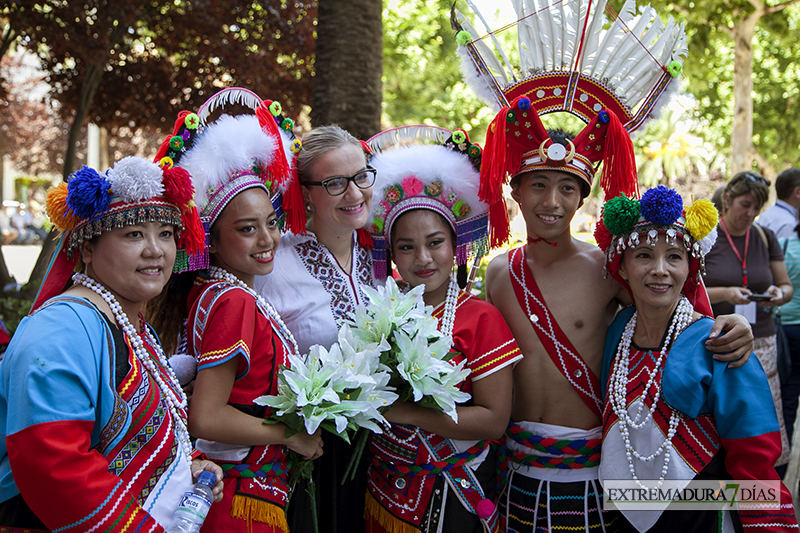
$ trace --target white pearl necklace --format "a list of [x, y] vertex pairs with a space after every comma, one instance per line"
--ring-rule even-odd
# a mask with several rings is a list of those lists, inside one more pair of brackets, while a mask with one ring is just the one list
[[456, 280], [450, 275], [450, 280], [445, 301], [442, 317], [440, 323], [440, 332], [446, 336], [452, 336], [456, 310], [456, 305], [460, 289], [459, 288]]
[[144, 346], [144, 342], [113, 294], [102, 285], [83, 273], [75, 273], [72, 277], [73, 282], [91, 290], [100, 296], [109, 306], [115, 317], [117, 323], [133, 347], [135, 356], [155, 381], [161, 393], [161, 397], [167, 404], [173, 420], [177, 439], [183, 449], [186, 461], [190, 463], [193, 450], [187, 426], [186, 412], [187, 402], [186, 397], [160, 345], [145, 325], [144, 331], [149, 343], [154, 349], [161, 366], [172, 384], [171, 388], [163, 379], [162, 374], [156, 366], [150, 353]]
[[224, 281], [232, 285], [237, 286], [250, 294], [256, 301], [260, 307], [278, 326], [278, 333], [285, 340], [291, 344], [293, 355], [299, 355], [299, 350], [294, 336], [285, 324], [276, 310], [260, 295], [240, 279], [226, 270], [216, 266], [209, 266], [208, 271], [212, 278]]
[[[611, 406], [618, 419], [619, 430], [626, 449], [626, 455], [632, 477], [640, 487], [647, 488], [639, 481], [635, 468], [634, 458], [648, 463], [664, 453], [664, 462], [657, 486], [661, 487], [668, 472], [671, 452], [673, 448], [672, 440], [680, 424], [680, 414], [671, 408], [669, 427], [666, 438], [654, 453], [643, 457], [631, 444], [629, 427], [636, 430], [643, 428], [653, 417], [661, 392], [660, 381], [656, 379], [673, 338], [680, 334], [691, 322], [694, 310], [686, 297], [681, 297], [675, 315], [670, 324], [660, 352], [653, 369], [643, 390], [636, 416], [632, 420], [627, 409], [627, 392], [629, 381], [629, 370], [630, 348], [639, 312], [635, 312], [626, 325], [616, 353], [616, 365], [613, 373], [610, 394]], [[652, 403], [645, 418], [641, 419], [648, 391], [653, 388]]]

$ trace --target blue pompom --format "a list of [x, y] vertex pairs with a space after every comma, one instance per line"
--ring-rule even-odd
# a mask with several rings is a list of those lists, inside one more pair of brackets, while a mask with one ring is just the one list
[[610, 120], [610, 117], [607, 111], [603, 110], [598, 115], [598, 119], [599, 123], [603, 124], [607, 124]]
[[661, 225], [671, 225], [683, 214], [683, 202], [681, 196], [674, 190], [660, 185], [650, 189], [643, 194], [640, 201], [640, 214], [648, 221]]
[[83, 219], [95, 220], [101, 217], [109, 208], [109, 196], [108, 192], [111, 184], [106, 178], [93, 169], [83, 165], [81, 169], [72, 174], [67, 184], [68, 188], [67, 205], [73, 214]]
[[517, 104], [519, 109], [523, 111], [526, 111], [530, 109], [531, 105], [530, 99], [529, 99], [525, 97], [519, 99]]

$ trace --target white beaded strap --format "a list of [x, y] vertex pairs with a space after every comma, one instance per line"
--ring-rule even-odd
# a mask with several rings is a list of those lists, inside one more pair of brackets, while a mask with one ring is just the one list
[[208, 270], [210, 276], [214, 279], [221, 280], [238, 287], [249, 293], [255, 300], [264, 313], [271, 318], [278, 327], [278, 334], [286, 341], [290, 344], [294, 354], [299, 356], [299, 350], [295, 338], [272, 305], [267, 302], [264, 298], [236, 276], [225, 270], [216, 266], [210, 266]]
[[171, 382], [172, 388], [165, 382], [151, 354], [146, 348], [141, 337], [112, 293], [102, 285], [83, 273], [76, 273], [71, 277], [74, 283], [85, 287], [96, 293], [109, 305], [117, 323], [133, 348], [136, 359], [143, 365], [150, 376], [156, 383], [161, 393], [161, 397], [166, 403], [173, 419], [177, 439], [185, 453], [185, 459], [190, 463], [193, 450], [188, 431], [185, 410], [187, 406], [186, 397], [173, 371], [169, 365], [160, 345], [145, 326], [144, 331], [150, 344], [156, 352], [155, 356], [167, 377]]

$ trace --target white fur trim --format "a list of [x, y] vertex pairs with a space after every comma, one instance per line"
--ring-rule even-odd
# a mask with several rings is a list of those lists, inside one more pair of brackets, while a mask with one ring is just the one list
[[716, 226], [709, 233], [709, 234], [698, 242], [701, 248], [701, 253], [703, 257], [707, 256], [707, 255], [713, 247], [717, 239], [718, 234]]
[[452, 189], [471, 207], [470, 217], [482, 214], [488, 210], [488, 205], [480, 201], [478, 194], [480, 175], [469, 160], [468, 156], [457, 153], [443, 146], [408, 146], [385, 151], [373, 157], [369, 164], [378, 170], [373, 190], [373, 199], [371, 217], [375, 217], [375, 209], [383, 198], [386, 189], [393, 185], [400, 184], [405, 177], [414, 176], [426, 185], [438, 179], [443, 184], [443, 190]]
[[107, 177], [111, 185], [111, 193], [126, 202], [138, 202], [162, 195], [164, 192], [162, 171], [158, 164], [142, 158], [132, 156], [128, 156], [115, 163], [113, 167], [107, 171]]

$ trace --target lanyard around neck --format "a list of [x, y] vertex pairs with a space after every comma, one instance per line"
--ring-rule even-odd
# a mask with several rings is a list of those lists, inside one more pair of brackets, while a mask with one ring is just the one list
[[744, 255], [741, 254], [735, 244], [726, 226], [723, 217], [720, 220], [720, 225], [732, 249], [741, 265], [742, 271], [742, 286], [747, 288], [748, 284], [746, 260], [749, 245], [750, 233], [750, 229], [749, 227], [745, 235]]

